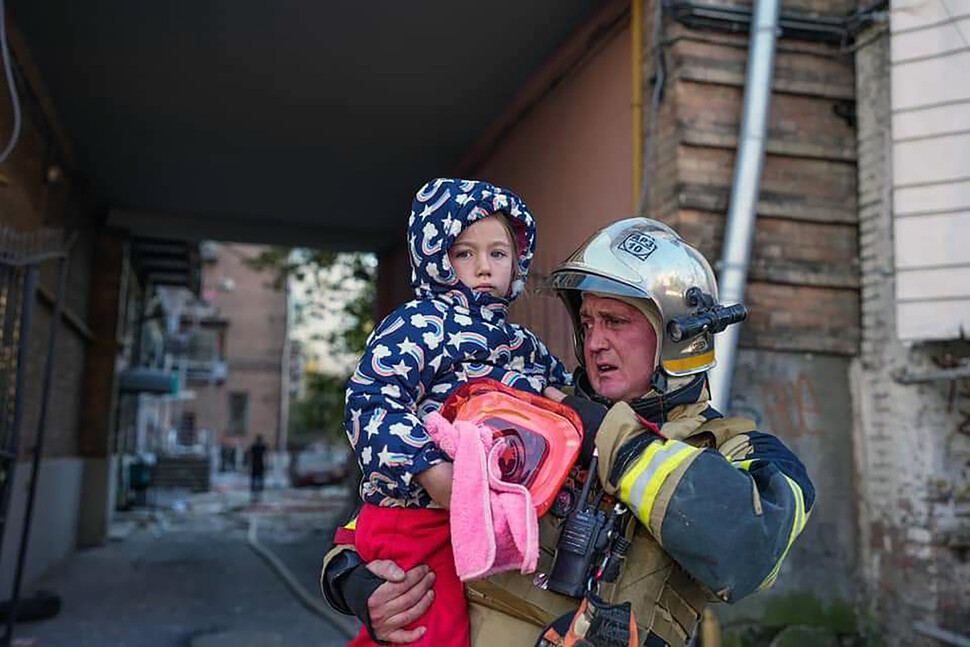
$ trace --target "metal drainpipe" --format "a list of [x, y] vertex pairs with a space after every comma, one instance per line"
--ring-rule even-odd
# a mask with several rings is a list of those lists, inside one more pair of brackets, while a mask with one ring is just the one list
[[[757, 0], [754, 10], [747, 65], [742, 124], [722, 255], [719, 266], [720, 301], [726, 304], [741, 303], [743, 299], [755, 223], [757, 202], [764, 159], [764, 150], [771, 93], [779, 12], [779, 0]], [[716, 335], [715, 346], [718, 365], [710, 374], [712, 401], [715, 407], [726, 408], [729, 402], [731, 381], [736, 354], [739, 326], [735, 325]]]
[[632, 138], [633, 158], [632, 197], [634, 214], [639, 208], [643, 167], [643, 96], [643, 73], [642, 68], [643, 44], [642, 31], [643, 27], [642, 10], [643, 0], [631, 0], [631, 52], [632, 96], [631, 100], [632, 112]]

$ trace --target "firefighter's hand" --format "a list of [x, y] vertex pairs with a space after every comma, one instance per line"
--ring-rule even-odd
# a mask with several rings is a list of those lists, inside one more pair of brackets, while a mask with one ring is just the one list
[[410, 643], [418, 641], [425, 633], [426, 627], [420, 627], [410, 630], [403, 629], [409, 624], [418, 619], [428, 610], [434, 599], [433, 585], [436, 575], [426, 566], [418, 566], [405, 572], [391, 560], [376, 560], [366, 564], [369, 571], [386, 580], [367, 600], [369, 616], [374, 635], [380, 640], [392, 643]]

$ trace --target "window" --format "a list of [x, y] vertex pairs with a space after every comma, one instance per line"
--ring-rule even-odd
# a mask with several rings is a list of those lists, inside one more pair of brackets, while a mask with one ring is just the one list
[[178, 430], [178, 444], [184, 446], [194, 445], [196, 442], [196, 416], [195, 412], [183, 412]]
[[247, 392], [231, 392], [229, 395], [229, 410], [228, 433], [233, 436], [242, 436], [246, 435], [248, 424], [248, 412], [249, 396]]

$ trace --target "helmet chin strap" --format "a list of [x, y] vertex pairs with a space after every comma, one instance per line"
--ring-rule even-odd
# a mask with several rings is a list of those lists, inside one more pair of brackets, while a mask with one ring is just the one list
[[[696, 394], [700, 393], [706, 380], [706, 373], [695, 374], [683, 380], [673, 378], [659, 368], [651, 380], [652, 391], [627, 403], [638, 414], [651, 421], [661, 425], [667, 420], [668, 407], [672, 409], [676, 405], [697, 402]], [[583, 366], [578, 366], [575, 375], [575, 382], [577, 393], [593, 401], [611, 407], [615, 402], [599, 395], [594, 391]]]
[[666, 374], [658, 363], [651, 377], [652, 391], [656, 393], [659, 399], [660, 417], [660, 425], [663, 425], [666, 421], [667, 416], [664, 404], [664, 395], [667, 389], [668, 383]]

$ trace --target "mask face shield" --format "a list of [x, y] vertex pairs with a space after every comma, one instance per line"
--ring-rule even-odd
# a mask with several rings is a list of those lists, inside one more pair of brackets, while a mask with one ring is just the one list
[[498, 457], [498, 463], [503, 481], [519, 484], [528, 488], [534, 483], [549, 453], [549, 443], [540, 435], [515, 426], [505, 426], [513, 424], [499, 418], [488, 418], [482, 422], [496, 430], [496, 437], [505, 440], [504, 445]]
[[480, 379], [465, 384], [450, 395], [440, 411], [441, 415], [452, 422], [459, 420], [483, 424], [492, 428], [496, 444], [491, 451], [498, 452], [498, 466], [503, 481], [522, 485], [529, 490], [538, 515], [542, 516], [551, 506], [579, 455], [582, 442], [582, 423], [575, 411], [547, 398], [511, 388], [492, 379]]

